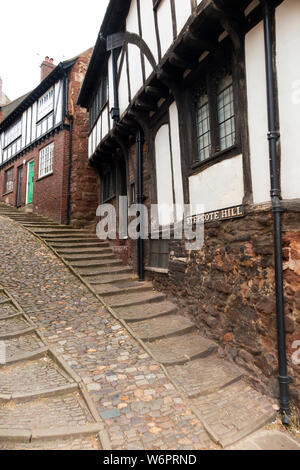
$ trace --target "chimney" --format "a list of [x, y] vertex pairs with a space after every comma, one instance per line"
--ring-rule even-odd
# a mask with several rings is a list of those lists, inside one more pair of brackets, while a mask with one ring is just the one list
[[44, 61], [42, 62], [41, 67], [41, 82], [51, 73], [56, 66], [53, 62], [53, 58], [49, 59], [49, 58], [50, 57], [46, 56]]

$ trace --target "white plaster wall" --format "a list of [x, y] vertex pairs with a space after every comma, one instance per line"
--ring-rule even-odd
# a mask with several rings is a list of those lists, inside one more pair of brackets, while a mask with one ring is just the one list
[[31, 126], [31, 121], [32, 107], [30, 107], [27, 111], [27, 130], [26, 141], [26, 145], [30, 144], [31, 140], [31, 134], [30, 136]]
[[[132, 0], [131, 3], [130, 9], [126, 20], [126, 31], [137, 34], [139, 34], [138, 21], [137, 0]], [[146, 3], [149, 2], [150, 1], [146, 1]], [[143, 2], [144, 1], [140, 2], [143, 3]]]
[[192, 12], [191, 4], [190, 0], [175, 0], [176, 21], [177, 25], [177, 34], [179, 34], [183, 28], [185, 24], [189, 18]]
[[162, 0], [157, 10], [158, 22], [159, 33], [161, 46], [161, 51], [163, 57], [173, 42], [173, 37], [172, 16], [171, 11], [170, 0]]
[[244, 195], [243, 170], [243, 162], [242, 155], [226, 160], [225, 160], [189, 178], [190, 202], [193, 206], [204, 205], [204, 211], [207, 212], [242, 204]]
[[35, 102], [32, 107], [32, 137], [32, 141], [34, 141], [36, 137], [36, 128], [37, 110], [37, 103]]
[[[172, 175], [171, 158], [169, 134], [169, 125], [163, 125], [157, 133], [155, 140], [156, 173], [157, 183], [157, 187], [158, 205], [165, 204], [169, 206], [173, 205], [173, 188]], [[169, 214], [164, 211], [161, 207], [159, 213], [159, 221], [160, 225], [165, 225], [173, 222], [174, 221], [173, 217], [169, 217]]]
[[155, 27], [154, 15], [153, 10], [153, 4], [151, 0], [142, 0], [141, 5], [141, 15], [142, 33], [142, 37], [148, 46], [152, 53], [157, 63], [158, 60], [158, 52], [156, 36]]
[[[183, 182], [181, 162], [181, 154], [179, 132], [179, 128], [178, 111], [177, 106], [175, 100], [169, 109], [170, 126], [171, 140], [172, 153], [173, 171], [173, 175], [175, 198], [175, 203], [183, 209], [184, 205]], [[177, 209], [176, 216], [176, 220], [182, 220], [183, 210], [181, 211]]]
[[24, 111], [22, 115], [22, 136], [21, 140], [22, 144], [22, 148], [24, 148], [26, 144], [26, 119], [27, 111]]
[[128, 85], [128, 81], [126, 65], [126, 58], [124, 58], [124, 60], [119, 83], [119, 96], [120, 116], [124, 113], [127, 108], [129, 104]]
[[149, 76], [150, 76], [153, 71], [153, 67], [152, 66], [144, 54], [145, 69], [146, 81]]
[[131, 94], [132, 99], [143, 85], [143, 79], [141, 61], [140, 49], [136, 46], [132, 44], [129, 44], [128, 47], [129, 63], [130, 67], [129, 74], [130, 78]]
[[63, 99], [63, 92], [62, 81], [60, 81], [55, 84], [55, 95], [54, 112], [56, 109], [56, 115], [55, 124], [59, 124], [62, 120]]
[[108, 106], [107, 106], [103, 109], [102, 118], [102, 139], [107, 135], [109, 131], [108, 120]]
[[300, 126], [300, 61], [299, 57], [300, 45], [300, 4], [299, 0], [285, 0], [276, 10], [276, 28], [277, 60], [277, 70], [279, 101], [280, 122], [281, 132], [281, 164], [282, 186], [282, 195], [284, 199], [291, 199], [300, 198], [300, 148], [299, 144]]
[[270, 187], [269, 154], [267, 136], [268, 128], [267, 105], [266, 82], [265, 56], [263, 23], [261, 22], [247, 34], [245, 40], [246, 64], [247, 89], [248, 105], [248, 116], [251, 164], [251, 168], [253, 187], [253, 196], [255, 204], [262, 203], [270, 201]]

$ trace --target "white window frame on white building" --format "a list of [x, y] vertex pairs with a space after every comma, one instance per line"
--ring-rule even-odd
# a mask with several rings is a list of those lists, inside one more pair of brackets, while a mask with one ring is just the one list
[[44, 117], [51, 112], [54, 108], [54, 87], [51, 87], [38, 101], [37, 122], [38, 122]]
[[42, 178], [49, 175], [53, 173], [53, 167], [54, 147], [54, 142], [53, 142], [39, 151], [39, 178]]

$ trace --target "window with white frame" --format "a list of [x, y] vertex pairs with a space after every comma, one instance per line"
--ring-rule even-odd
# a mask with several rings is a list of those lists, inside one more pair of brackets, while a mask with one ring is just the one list
[[38, 104], [37, 121], [38, 121], [48, 114], [53, 110], [54, 106], [54, 89], [53, 87], [50, 89], [39, 99]]
[[4, 143], [4, 147], [6, 147], [16, 140], [16, 139], [20, 137], [22, 133], [22, 119], [20, 119], [20, 120], [10, 127], [5, 133]]
[[39, 154], [39, 178], [41, 178], [50, 174], [53, 173], [53, 164], [54, 146], [54, 142], [49, 145], [41, 150]]

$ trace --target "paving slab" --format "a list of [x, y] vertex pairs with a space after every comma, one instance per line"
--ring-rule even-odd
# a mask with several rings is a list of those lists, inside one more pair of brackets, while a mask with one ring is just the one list
[[286, 433], [275, 430], [261, 430], [244, 439], [226, 449], [231, 450], [259, 450], [268, 451], [277, 450], [275, 451], [281, 450], [285, 451], [300, 450], [300, 437], [298, 441], [291, 436], [286, 432]]
[[103, 260], [99, 260], [79, 261], [73, 261], [69, 263], [74, 267], [82, 268], [86, 269], [98, 267], [100, 268], [104, 267], [117, 266], [122, 266], [122, 261], [114, 258], [110, 258], [112, 259]]
[[178, 334], [183, 334], [188, 332], [196, 328], [194, 324], [186, 318], [178, 314], [170, 314], [168, 315], [159, 317], [134, 323], [130, 325], [135, 334], [141, 339], [146, 340], [151, 340]]
[[163, 301], [159, 302], [146, 305], [138, 305], [127, 307], [116, 308], [116, 312], [119, 316], [119, 317], [128, 322], [133, 322], [153, 318], [163, 315], [171, 313], [176, 313], [177, 309], [176, 305], [168, 301]]
[[85, 277], [87, 281], [95, 276], [101, 276], [119, 274], [129, 273], [132, 274], [132, 270], [130, 267], [126, 266], [104, 266], [102, 267], [93, 267], [82, 269], [84, 268], [77, 268], [76, 271], [84, 277]]
[[217, 441], [225, 448], [249, 435], [273, 420], [276, 414], [269, 400], [242, 380], [205, 397], [202, 397], [190, 400], [194, 409], [204, 424], [206, 428], [214, 438]]
[[107, 284], [114, 285], [112, 284], [128, 281], [128, 282], [136, 280], [136, 275], [135, 275], [128, 269], [129, 270], [125, 270], [124, 274], [118, 272], [114, 274], [107, 274], [97, 275], [86, 277], [86, 279], [89, 283], [90, 285], [95, 286], [93, 285]]
[[147, 292], [123, 294], [116, 296], [112, 295], [105, 298], [105, 302], [109, 305], [113, 307], [131, 306], [134, 305], [150, 303], [157, 302], [165, 299], [165, 295], [163, 294], [152, 291], [145, 291]]
[[206, 358], [202, 358], [191, 361], [183, 365], [177, 365], [168, 367], [167, 370], [173, 380], [189, 397], [204, 396], [212, 393], [227, 386], [233, 382], [238, 380], [243, 376], [243, 372], [234, 365], [219, 358], [215, 354]]
[[206, 357], [215, 352], [217, 348], [216, 344], [200, 336], [197, 330], [196, 332], [186, 333], [185, 335], [161, 339], [153, 342], [146, 342], [147, 347], [150, 349], [157, 361], [165, 365], [185, 363], [193, 359]]
[[127, 282], [122, 282], [115, 284], [107, 284], [93, 285], [94, 289], [97, 293], [105, 298], [112, 295], [117, 299], [120, 295], [126, 294], [137, 293], [137, 294], [145, 291], [153, 291], [153, 287], [152, 283], [146, 282], [139, 282], [136, 280], [131, 280]]

